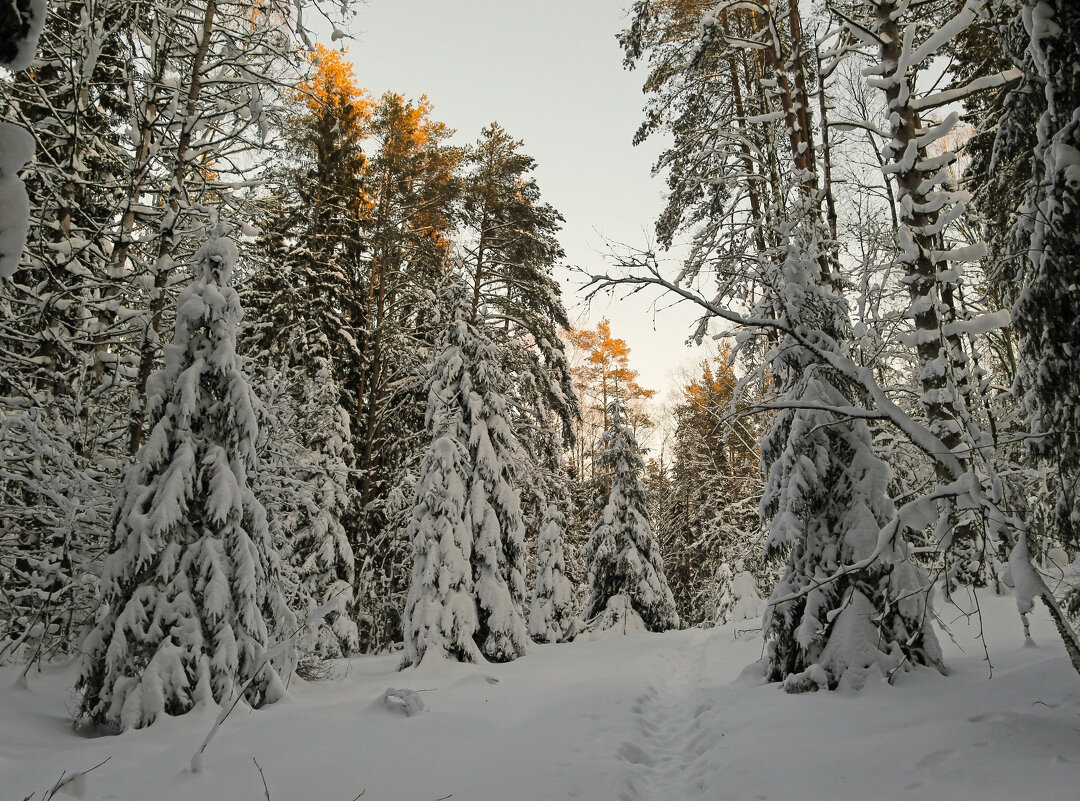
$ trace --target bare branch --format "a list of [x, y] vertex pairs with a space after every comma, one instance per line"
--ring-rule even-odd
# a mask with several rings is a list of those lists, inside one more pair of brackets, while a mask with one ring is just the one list
[[254, 756], [253, 761], [255, 765], [259, 772], [262, 782], [264, 789], [264, 794], [267, 801], [270, 801], [270, 795], [265, 777], [263, 770], [257, 761], [257, 760]]

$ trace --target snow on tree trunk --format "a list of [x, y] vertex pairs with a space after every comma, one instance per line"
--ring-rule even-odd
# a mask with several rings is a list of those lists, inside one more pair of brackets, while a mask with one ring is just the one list
[[538, 538], [536, 579], [529, 617], [529, 635], [536, 642], [560, 642], [567, 638], [574, 618], [572, 585], [567, 577], [563, 543], [565, 520], [557, 505], [552, 503], [546, 507]]
[[278, 561], [264, 509], [248, 485], [256, 466], [257, 425], [251, 391], [234, 346], [243, 311], [230, 281], [237, 259], [236, 247], [219, 224], [212, 238], [194, 255], [194, 281], [179, 294], [173, 342], [164, 349], [164, 368], [152, 377], [148, 413], [149, 435], [127, 473], [117, 507], [111, 553], [106, 562], [101, 584], [101, 606], [94, 626], [83, 645], [84, 657], [76, 687], [80, 697], [79, 716], [93, 723], [126, 730], [149, 725], [162, 714], [182, 714], [201, 704], [230, 702], [239, 692], [253, 708], [276, 700], [285, 693], [276, 669], [267, 656], [272, 635], [296, 624], [277, 586]]
[[597, 467], [601, 481], [608, 483], [608, 489], [602, 499], [602, 510], [583, 551], [588, 565], [589, 592], [584, 611], [586, 621], [601, 616], [596, 625], [600, 628], [620, 620], [604, 614], [614, 596], [624, 597], [649, 631], [657, 632], [679, 627], [679, 621], [673, 596], [666, 579], [659, 546], [648, 521], [647, 501], [643, 484], [644, 465], [639, 447], [625, 417], [621, 402], [616, 399], [609, 406], [609, 425], [601, 439]]
[[9, 0], [0, 11], [0, 64], [13, 72], [25, 70], [30, 66], [34, 58], [37, 42], [44, 25], [47, 9], [47, 0]]
[[508, 383], [491, 342], [468, 321], [469, 309], [460, 288], [456, 288], [453, 318], [438, 340], [430, 384], [427, 424], [434, 438], [421, 466], [410, 532], [413, 543], [414, 565], [405, 618], [405, 663], [416, 665], [433, 646], [454, 659], [508, 661], [524, 654], [527, 641], [523, 610], [524, 586], [524, 536], [519, 493], [514, 484], [525, 458], [509, 426], [505, 392]]
[[[950, 167], [958, 158], [947, 143], [960, 117], [954, 112], [937, 121], [928, 112], [957, 95], [957, 90], [926, 94], [916, 92], [916, 71], [971, 22], [977, 11], [972, 1], [930, 34], [915, 36], [922, 22], [921, 11], [906, 10], [905, 2], [868, 2], [875, 16], [867, 27], [878, 37], [879, 63], [869, 68], [870, 84], [883, 91], [887, 101], [892, 139], [885, 147], [883, 173], [896, 176], [899, 214], [897, 238], [900, 249], [898, 258], [910, 296], [908, 314], [916, 328], [913, 343], [917, 354], [923, 405], [931, 430], [968, 470], [977, 447], [993, 444], [977, 428], [971, 416], [973, 384], [962, 339], [955, 298], [960, 286], [960, 264], [980, 260], [987, 252], [983, 243], [949, 246], [945, 234], [949, 225], [964, 216], [968, 193], [949, 189]], [[942, 549], [945, 554], [949, 583], [984, 584], [987, 578], [984, 565], [985, 545], [980, 526], [973, 513], [958, 511], [952, 498], [942, 501]], [[945, 484], [955, 479], [939, 465], [938, 480]], [[936, 144], [943, 151], [936, 156], [928, 151]]]

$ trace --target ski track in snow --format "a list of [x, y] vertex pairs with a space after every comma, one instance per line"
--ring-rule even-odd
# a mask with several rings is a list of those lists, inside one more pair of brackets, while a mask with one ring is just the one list
[[619, 746], [618, 756], [625, 763], [626, 773], [625, 785], [618, 797], [619, 801], [679, 801], [683, 799], [714, 798], [715, 790], [708, 782], [718, 774], [715, 764], [717, 741], [723, 737], [721, 717], [709, 693], [702, 691], [707, 687], [708, 663], [699, 648], [683, 647], [669, 658], [670, 668], [667, 682], [649, 684], [630, 709], [635, 718], [637, 732]]

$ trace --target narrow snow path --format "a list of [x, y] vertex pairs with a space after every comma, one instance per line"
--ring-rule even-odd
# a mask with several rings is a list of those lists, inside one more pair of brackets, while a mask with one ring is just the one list
[[[716, 707], [717, 668], [711, 656], [718, 643], [717, 638], [707, 638], [704, 642], [684, 640], [665, 657], [669, 669], [666, 676], [648, 685], [632, 706], [636, 727], [634, 734], [619, 745], [618, 756], [626, 765], [625, 787], [620, 790], [619, 801], [678, 801], [716, 796], [710, 784], [718, 775], [715, 762], [723, 757], [723, 749], [717, 749], [722, 733], [723, 717]], [[731, 678], [726, 676], [719, 681], [728, 682]]]

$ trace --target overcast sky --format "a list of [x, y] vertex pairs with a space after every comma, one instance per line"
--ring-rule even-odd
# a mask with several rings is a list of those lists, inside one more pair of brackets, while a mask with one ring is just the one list
[[[495, 120], [525, 144], [523, 150], [538, 161], [537, 178], [543, 197], [564, 215], [566, 222], [561, 239], [569, 262], [591, 273], [609, 270], [605, 260], [606, 240], [646, 247], [652, 240], [653, 222], [662, 203], [663, 182], [649, 176], [660, 142], [633, 147], [631, 141], [641, 118], [643, 73], [625, 71], [616, 35], [625, 25], [624, 0], [547, 0], [531, 4], [512, 0], [366, 0], [352, 24], [349, 51], [359, 82], [376, 95], [390, 89], [413, 99], [425, 93], [434, 105], [434, 116], [458, 131], [456, 143], [474, 142], [483, 126]], [[606, 315], [611, 319], [613, 333], [631, 346], [631, 362], [645, 387], [665, 389], [675, 368], [696, 355], [684, 346], [692, 311], [664, 311], [654, 316], [643, 296], [626, 301], [595, 300], [590, 310], [580, 305], [579, 278], [564, 276], [564, 298], [572, 318], [585, 314], [593, 323]]]

